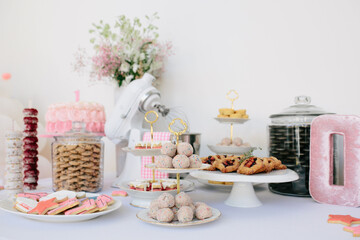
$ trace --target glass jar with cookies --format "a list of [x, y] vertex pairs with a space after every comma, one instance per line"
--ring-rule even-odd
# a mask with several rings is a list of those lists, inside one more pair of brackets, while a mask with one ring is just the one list
[[92, 134], [86, 131], [82, 123], [73, 123], [73, 130], [61, 136], [54, 136], [55, 140], [52, 144], [52, 167], [53, 189], [55, 191], [64, 190], [92, 192], [97, 192], [101, 190], [103, 185], [103, 164], [104, 145], [101, 139], [102, 136]]

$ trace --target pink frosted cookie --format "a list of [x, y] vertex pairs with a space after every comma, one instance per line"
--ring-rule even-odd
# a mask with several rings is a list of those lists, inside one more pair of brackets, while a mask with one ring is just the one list
[[175, 199], [171, 194], [167, 193], [165, 193], [161, 194], [158, 198], [158, 202], [159, 208], [169, 208], [174, 206], [175, 204]]
[[83, 204], [91, 206], [95, 205], [97, 207], [93, 207], [88, 210], [86, 210], [82, 212], [79, 213], [79, 215], [94, 213], [95, 212], [100, 211], [100, 210], [97, 205], [94, 199], [85, 199], [87, 200], [83, 201]]
[[105, 210], [108, 206], [108, 204], [106, 202], [104, 198], [97, 198], [95, 202], [97, 207], [99, 211], [101, 211]]
[[177, 155], [173, 158], [172, 163], [174, 168], [189, 168], [190, 164], [190, 161], [188, 157], [184, 155]]
[[156, 219], [161, 222], [171, 222], [173, 220], [174, 216], [174, 215], [173, 211], [169, 208], [162, 208], [164, 209], [159, 209], [156, 214]]
[[30, 198], [34, 200], [38, 200], [43, 197], [47, 196], [48, 194], [44, 192], [40, 192], [36, 193], [19, 193], [15, 196], [18, 197]]
[[49, 194], [46, 196], [41, 198], [40, 201], [52, 198], [56, 198], [56, 202], [63, 202], [67, 200], [68, 199], [76, 198], [76, 192], [66, 190], [62, 190], [60, 191], [54, 192]]
[[212, 215], [212, 211], [210, 207], [208, 205], [204, 204], [201, 204], [196, 208], [195, 213], [196, 218], [198, 218], [200, 220], [207, 219], [205, 218], [210, 218]]
[[114, 191], [112, 192], [112, 196], [121, 196], [125, 197], [128, 196], [127, 192], [126, 191], [118, 190], [119, 191]]
[[172, 158], [167, 155], [160, 155], [155, 158], [155, 164], [157, 168], [173, 168], [172, 159]]
[[177, 147], [177, 154], [182, 155], [186, 155], [188, 157], [192, 155], [193, 153], [193, 146], [192, 148], [191, 144], [184, 142], [180, 143], [179, 143]]
[[176, 146], [170, 142], [167, 142], [163, 144], [161, 150], [161, 154], [167, 155], [167, 156], [171, 157], [175, 156], [176, 152]]
[[177, 215], [177, 217], [179, 222], [184, 223], [192, 221], [194, 214], [194, 213], [191, 207], [187, 206], [183, 206], [178, 210]]
[[16, 202], [14, 207], [19, 211], [25, 213], [27, 213], [36, 207], [38, 203], [36, 200], [29, 198], [21, 197], [17, 197]]
[[43, 215], [47, 213], [49, 211], [59, 206], [59, 205], [56, 201], [55, 203], [55, 198], [52, 198], [50, 199], [38, 202], [37, 206], [28, 212], [30, 214], [34, 214]]
[[181, 208], [179, 207], [185, 206], [189, 206], [193, 203], [192, 200], [189, 195], [184, 192], [181, 192], [175, 196], [175, 203], [176, 207]]
[[94, 200], [93, 199], [89, 199], [93, 201], [88, 201], [86, 200], [78, 207], [70, 209], [65, 212], [65, 215], [76, 215], [82, 212], [91, 210], [97, 207]]
[[80, 204], [79, 200], [76, 198], [72, 198], [60, 203], [58, 207], [54, 209], [49, 211], [47, 214], [50, 215], [55, 215], [65, 211]]
[[107, 204], [108, 205], [110, 206], [111, 205], [114, 203], [114, 199], [111, 197], [105, 194], [103, 194], [99, 196], [98, 195], [97, 199], [103, 199]]
[[360, 237], [360, 226], [355, 226], [357, 227], [344, 227], [343, 230], [348, 232], [352, 232], [353, 233], [353, 237]]
[[199, 156], [194, 154], [195, 155], [191, 155], [189, 158], [190, 164], [190, 168], [200, 168], [202, 166], [202, 162]]

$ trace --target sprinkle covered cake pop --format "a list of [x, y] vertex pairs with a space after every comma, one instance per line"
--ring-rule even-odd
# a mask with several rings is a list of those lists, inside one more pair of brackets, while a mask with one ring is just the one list
[[202, 166], [202, 162], [199, 156], [194, 154], [195, 155], [191, 155], [189, 158], [190, 164], [190, 168], [200, 168]]
[[195, 213], [196, 218], [200, 219], [201, 220], [208, 218], [212, 216], [212, 211], [210, 207], [208, 205], [204, 204], [201, 204], [196, 208]]
[[189, 168], [190, 164], [190, 162], [189, 158], [185, 155], [177, 155], [173, 158], [172, 163], [174, 168]]
[[169, 208], [158, 209], [156, 216], [156, 219], [161, 222], [170, 222], [174, 219], [174, 215], [173, 211]]
[[167, 155], [161, 155], [155, 158], [155, 164], [157, 168], [173, 168], [172, 159], [172, 158]]
[[174, 206], [175, 204], [175, 199], [171, 194], [167, 193], [165, 193], [161, 194], [158, 198], [159, 209], [160, 208], [169, 208]]
[[161, 150], [161, 154], [167, 155], [167, 156], [171, 157], [175, 156], [176, 152], [176, 146], [170, 142], [167, 142], [163, 144]]
[[193, 153], [193, 146], [192, 148], [191, 144], [184, 142], [180, 143], [179, 143], [177, 147], [177, 153], [180, 155], [186, 155], [188, 157], [192, 155]]
[[188, 206], [192, 204], [193, 203], [189, 195], [184, 192], [180, 192], [180, 193], [176, 195], [175, 199], [175, 203], [176, 207], [180, 208], [180, 207], [184, 206]]
[[192, 221], [193, 217], [194, 217], [194, 213], [190, 206], [183, 206], [178, 210], [177, 215], [178, 221], [183, 223]]

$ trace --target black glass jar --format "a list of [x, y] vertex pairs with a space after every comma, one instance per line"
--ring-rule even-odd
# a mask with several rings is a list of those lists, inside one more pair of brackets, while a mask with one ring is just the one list
[[298, 173], [299, 177], [298, 181], [283, 183], [273, 183], [269, 184], [269, 188], [272, 192], [285, 195], [309, 197], [309, 169], [310, 147], [310, 128], [312, 120], [319, 115], [327, 114], [331, 114], [311, 104], [311, 98], [307, 96], [297, 96], [295, 99], [295, 104], [285, 109], [281, 113], [270, 115], [271, 123], [268, 127], [269, 135], [269, 155], [277, 158], [290, 169], [291, 169]]

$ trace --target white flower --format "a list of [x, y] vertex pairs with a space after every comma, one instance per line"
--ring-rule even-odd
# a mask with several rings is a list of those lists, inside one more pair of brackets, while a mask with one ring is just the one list
[[120, 67], [120, 71], [124, 72], [128, 72], [130, 70], [130, 66], [127, 62], [123, 62]]
[[135, 72], [136, 73], [139, 67], [139, 65], [138, 64], [134, 64], [132, 67], [134, 73]]
[[140, 61], [144, 60], [145, 59], [145, 55], [146, 54], [142, 53], [140, 55]]
[[127, 76], [125, 79], [125, 81], [128, 85], [130, 83], [134, 76], [132, 75]]

